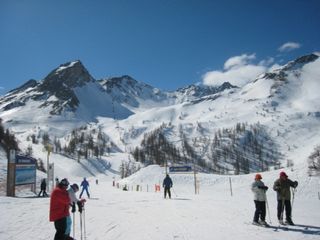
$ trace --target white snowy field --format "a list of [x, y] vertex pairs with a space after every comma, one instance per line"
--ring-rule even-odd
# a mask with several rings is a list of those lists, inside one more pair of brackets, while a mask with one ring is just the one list
[[[242, 176], [231, 176], [233, 195], [231, 196], [229, 180], [229, 176], [222, 176], [203, 174], [197, 174], [200, 182], [200, 190], [198, 195], [194, 194], [193, 174], [171, 174], [174, 184], [172, 195], [172, 199], [163, 199], [163, 192], [154, 193], [154, 184], [161, 182], [164, 176], [164, 169], [157, 166], [149, 166], [127, 179], [120, 181], [119, 185], [128, 184], [129, 191], [124, 191], [112, 186], [113, 175], [99, 175], [99, 185], [95, 185], [96, 178], [89, 177], [92, 199], [88, 199], [86, 204], [85, 217], [86, 239], [91, 240], [103, 240], [107, 239], [118, 240], [160, 240], [179, 239], [190, 240], [235, 239], [240, 240], [257, 239], [284, 239], [297, 240], [320, 239], [320, 200], [318, 196], [320, 181], [319, 177], [308, 177], [304, 167], [296, 166], [293, 170], [285, 169], [290, 178], [299, 182], [293, 205], [293, 220], [297, 225], [288, 229], [278, 228], [276, 217], [276, 194], [271, 188], [278, 175], [280, 170], [262, 173], [263, 180], [270, 188], [267, 193], [270, 213], [266, 220], [273, 223], [271, 228], [264, 228], [251, 225], [254, 211], [254, 205], [250, 188], [254, 174]], [[20, 197], [12, 198], [0, 196], [0, 240], [52, 239], [55, 233], [53, 223], [48, 222], [49, 198], [42, 198], [22, 197], [24, 192], [19, 192]], [[76, 230], [75, 239], [81, 239], [80, 232], [79, 214], [77, 211], [75, 220]], [[131, 189], [136, 190], [136, 183], [142, 187], [142, 191], [131, 191]], [[70, 178], [70, 182], [80, 182], [81, 178]]]

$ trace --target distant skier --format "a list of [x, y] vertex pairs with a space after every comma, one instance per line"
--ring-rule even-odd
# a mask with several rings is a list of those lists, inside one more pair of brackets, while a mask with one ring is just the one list
[[[290, 180], [285, 172], [280, 172], [280, 177], [274, 183], [273, 189], [278, 192], [277, 193], [277, 199], [278, 203], [277, 208], [277, 216], [280, 224], [283, 224], [294, 225], [291, 214], [292, 210], [291, 203], [291, 196], [290, 187], [296, 188], [298, 186], [298, 182]], [[283, 217], [284, 209], [285, 207], [286, 215], [286, 222], [283, 222]]]
[[[75, 213], [76, 209], [76, 203], [78, 206], [79, 212], [82, 212], [82, 208], [84, 204], [87, 201], [84, 199], [78, 199], [75, 193], [79, 191], [79, 186], [75, 183], [71, 185], [67, 191], [70, 199], [71, 212], [74, 213]], [[72, 221], [70, 214], [67, 218], [67, 223], [66, 232], [67, 238], [65, 239], [69, 240], [74, 239], [70, 237]]]
[[50, 201], [50, 205], [49, 220], [54, 223], [54, 224], [56, 231], [55, 235], [54, 240], [62, 240], [66, 239], [66, 238], [67, 218], [70, 214], [69, 213], [69, 209], [70, 199], [67, 190], [69, 184], [68, 180], [64, 177], [59, 183], [57, 187], [52, 191]]
[[86, 179], [85, 177], [81, 183], [82, 190], [80, 194], [80, 198], [81, 198], [84, 191], [86, 191], [86, 193], [89, 199], [90, 197], [90, 195], [88, 190], [89, 184], [89, 183]]
[[164, 197], [165, 199], [168, 192], [169, 198], [171, 198], [171, 194], [170, 187], [171, 189], [173, 185], [172, 180], [169, 176], [169, 175], [168, 173], [163, 181], [164, 195]]
[[40, 186], [40, 190], [41, 190], [38, 195], [39, 198], [42, 193], [42, 197], [48, 197], [48, 194], [46, 192], [46, 188], [47, 184], [46, 183], [46, 179], [42, 179]]
[[59, 178], [55, 178], [55, 187], [57, 187], [58, 186], [60, 181], [59, 182]]
[[[261, 181], [262, 177], [261, 174], [256, 174], [255, 177], [255, 181], [251, 184], [251, 189], [254, 195], [255, 211], [253, 220], [253, 224], [255, 225], [259, 225], [268, 226], [268, 225], [265, 220], [266, 214], [266, 192], [269, 188]], [[259, 223], [259, 217], [261, 221]]]

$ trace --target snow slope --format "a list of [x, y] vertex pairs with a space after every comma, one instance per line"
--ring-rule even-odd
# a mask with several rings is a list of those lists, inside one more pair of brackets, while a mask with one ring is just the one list
[[[267, 192], [269, 207], [271, 216], [267, 216], [267, 220], [271, 219], [272, 228], [262, 228], [251, 225], [254, 209], [250, 185], [253, 180], [253, 174], [240, 176], [223, 176], [204, 174], [197, 174], [200, 181], [200, 191], [198, 195], [194, 195], [193, 174], [171, 174], [174, 184], [172, 195], [172, 199], [163, 199], [163, 192], [154, 192], [154, 184], [161, 183], [164, 176], [164, 169], [158, 166], [152, 165], [142, 170], [128, 178], [120, 181], [115, 179], [120, 185], [128, 184], [129, 191], [122, 191], [121, 188], [112, 187], [112, 181], [115, 176], [111, 174], [98, 176], [99, 184], [95, 184], [95, 177], [89, 177], [92, 199], [88, 199], [85, 212], [86, 230], [86, 239], [97, 240], [111, 239], [116, 240], [165, 240], [169, 239], [208, 240], [215, 239], [238, 240], [259, 239], [264, 240], [283, 239], [300, 240], [319, 239], [320, 233], [320, 200], [317, 195], [319, 190], [320, 179], [315, 177], [307, 177], [305, 168], [300, 165], [291, 170], [285, 169], [291, 179], [298, 180], [299, 182], [293, 205], [293, 219], [297, 225], [288, 229], [278, 226], [276, 219], [276, 193], [271, 189]], [[17, 198], [0, 197], [0, 239], [9, 240], [40, 239], [38, 240], [52, 239], [54, 234], [54, 225], [48, 221], [49, 198], [34, 198], [22, 191]], [[263, 173], [263, 180], [265, 184], [271, 187], [280, 170]], [[80, 183], [82, 171], [74, 170], [68, 174], [70, 181]], [[80, 239], [80, 219], [78, 211], [75, 218], [76, 231], [76, 238]], [[137, 183], [142, 187], [142, 191], [135, 191]], [[230, 192], [229, 177], [232, 181], [232, 197]], [[65, 168], [72, 168], [71, 163], [65, 163]]]
[[[295, 66], [283, 80], [280, 69], [275, 71], [270, 76], [260, 76], [240, 89], [230, 89], [211, 95], [163, 106], [159, 103], [145, 101], [142, 109], [124, 119], [97, 116], [97, 122], [87, 124], [100, 129], [113, 140], [123, 152], [112, 152], [110, 156], [103, 156], [103, 160], [111, 163], [111, 168], [107, 169], [97, 159], [81, 160], [69, 158], [56, 154], [50, 155], [50, 161], [55, 163], [55, 173], [59, 178], [68, 177], [70, 181], [80, 183], [82, 177], [87, 177], [90, 181], [93, 200], [89, 198], [86, 208], [86, 230], [88, 239], [115, 239], [119, 240], [166, 239], [231, 239], [243, 240], [252, 239], [320, 239], [320, 220], [319, 177], [310, 177], [307, 173], [306, 159], [319, 142], [320, 125], [319, 120], [318, 70], [320, 59], [300, 67]], [[164, 174], [164, 169], [157, 166], [150, 166], [121, 181], [117, 178], [120, 163], [129, 159], [128, 154], [129, 150], [139, 146], [144, 134], [157, 128], [163, 123], [170, 123], [173, 127], [167, 133], [168, 138], [179, 145], [179, 125], [190, 140], [199, 137], [212, 137], [217, 129], [232, 127], [238, 122], [261, 123], [269, 129], [270, 134], [279, 145], [286, 159], [294, 161], [293, 169], [285, 169], [291, 179], [300, 181], [294, 200], [293, 219], [298, 225], [287, 230], [276, 227], [276, 194], [271, 188], [280, 170], [262, 173], [264, 181], [270, 188], [267, 194], [271, 216], [272, 228], [268, 229], [251, 226], [254, 208], [250, 187], [254, 174], [239, 176], [221, 176], [209, 174], [198, 174], [200, 185], [200, 195], [194, 195], [193, 174], [171, 174], [174, 182], [173, 200], [163, 200], [163, 192], [154, 193], [154, 184], [161, 184]], [[28, 189], [20, 186], [17, 190], [17, 198], [9, 198], [4, 196], [6, 165], [5, 154], [0, 149], [0, 239], [52, 239], [54, 234], [53, 224], [48, 222], [49, 198], [34, 198]], [[33, 134], [37, 136], [47, 131], [52, 136], [63, 138], [82, 123], [72, 115], [49, 115], [50, 108], [38, 108], [43, 103], [30, 100], [28, 105], [22, 106], [5, 111], [1, 109], [0, 116], [4, 120], [5, 126], [17, 136], [20, 148], [25, 151], [31, 144], [35, 158], [47, 159], [42, 144], [33, 144], [25, 139]], [[106, 107], [111, 115], [110, 97], [103, 96], [96, 85], [89, 83], [83, 88], [74, 89], [81, 102], [77, 111], [78, 117], [83, 116], [85, 122]], [[114, 179], [122, 186], [127, 185], [130, 191], [125, 191], [111, 186]], [[79, 217], [77, 212], [76, 224], [77, 228], [76, 238], [80, 240], [79, 227]], [[45, 176], [42, 172], [38, 172], [38, 182]], [[231, 178], [233, 194], [231, 197], [229, 184]], [[97, 94], [97, 103], [89, 98]], [[133, 191], [138, 185], [143, 189], [139, 192]], [[125, 113], [120, 111], [113, 114], [120, 116]], [[283, 69], [294, 66], [292, 63]], [[99, 185], [94, 183], [98, 177]]]

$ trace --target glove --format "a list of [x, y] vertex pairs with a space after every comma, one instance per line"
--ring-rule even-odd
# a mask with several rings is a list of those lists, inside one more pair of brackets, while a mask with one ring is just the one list
[[74, 213], [76, 211], [76, 207], [74, 201], [72, 204], [72, 208], [71, 212]]
[[259, 189], [262, 189], [266, 191], [268, 190], [268, 187], [266, 186], [258, 186]]
[[282, 189], [278, 186], [276, 186], [275, 188], [274, 186], [274, 190], [278, 192]]
[[294, 181], [294, 187], [295, 189], [298, 185], [298, 182], [296, 181]]
[[83, 209], [83, 205], [84, 205], [82, 201], [78, 201], [77, 203], [78, 207], [78, 210], [81, 214]]

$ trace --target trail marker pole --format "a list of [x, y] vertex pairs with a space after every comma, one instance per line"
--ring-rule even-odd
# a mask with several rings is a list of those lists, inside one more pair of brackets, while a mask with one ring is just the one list
[[229, 177], [229, 181], [230, 187], [231, 196], [233, 196], [232, 185], [231, 177]]

